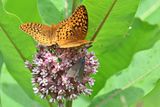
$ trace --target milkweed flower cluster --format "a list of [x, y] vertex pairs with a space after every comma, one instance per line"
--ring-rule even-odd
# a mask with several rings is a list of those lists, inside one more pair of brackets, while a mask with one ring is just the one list
[[86, 47], [80, 48], [66, 48], [49, 47], [39, 46], [36, 48], [38, 49], [36, 54], [31, 62], [27, 61], [25, 62], [28, 69], [29, 68], [32, 72], [32, 81], [34, 93], [37, 93], [43, 98], [49, 97], [51, 103], [52, 102], [59, 101], [63, 102], [65, 100], [63, 99], [69, 100], [73, 100], [77, 98], [80, 94], [89, 95], [91, 95], [92, 91], [93, 90], [88, 87], [92, 87], [94, 85], [94, 81], [95, 81], [91, 76], [91, 75], [96, 73], [99, 64], [97, 59], [93, 52], [88, 52]]

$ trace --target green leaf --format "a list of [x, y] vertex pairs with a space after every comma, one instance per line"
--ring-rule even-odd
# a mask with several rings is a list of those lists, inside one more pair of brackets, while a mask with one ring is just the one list
[[[2, 88], [1, 92], [2, 90], [1, 97], [2, 103], [2, 107], [42, 107], [42, 106], [33, 100], [28, 97], [28, 96], [17, 83], [7, 70], [5, 64], [4, 64], [2, 68], [2, 75], [1, 82]], [[46, 104], [45, 107], [47, 106]]]
[[[117, 68], [110, 64], [117, 63], [117, 62], [118, 59], [112, 59], [109, 57], [113, 56], [115, 50], [113, 50], [112, 51], [112, 47], [116, 47], [113, 45], [118, 45], [122, 40], [126, 39], [126, 35], [129, 30], [128, 28], [132, 25], [134, 17], [134, 15], [138, 6], [139, 0], [135, 0], [134, 2], [130, 3], [132, 1], [128, 0], [117, 0], [117, 1], [110, 14], [108, 18], [104, 24], [97, 37], [94, 43], [93, 44], [93, 48], [90, 49], [93, 50], [94, 50], [97, 55], [100, 62], [100, 65], [99, 72], [96, 76], [96, 82], [93, 93], [93, 96], [102, 88], [105, 83], [105, 82], [109, 76], [113, 75], [116, 71], [117, 72], [124, 67], [124, 65], [120, 65], [120, 62]], [[112, 4], [113, 0], [103, 0], [99, 1], [95, 0], [84, 0], [84, 2], [83, 2], [86, 6], [88, 11], [89, 17], [89, 30], [87, 36], [87, 38], [91, 38], [93, 34], [94, 34], [96, 29], [106, 14], [107, 10], [108, 11]], [[111, 52], [109, 54], [108, 51], [110, 51]], [[118, 58], [118, 53], [117, 52], [117, 56]], [[129, 62], [126, 63], [129, 64]], [[123, 5], [126, 4], [128, 5]], [[111, 51], [113, 52], [112, 54]]]
[[[135, 20], [133, 23], [132, 28], [123, 39], [123, 40], [119, 42], [112, 46], [105, 48], [103, 46], [99, 47], [94, 47], [95, 50], [100, 61], [100, 64], [99, 71], [95, 77], [96, 79], [96, 83], [94, 88], [94, 92], [97, 91], [99, 91], [100, 88], [98, 87], [102, 87], [104, 84], [106, 79], [107, 79], [112, 75], [117, 72], [125, 68], [129, 65], [132, 58], [135, 53], [141, 50], [143, 50], [151, 47], [156, 41], [160, 39], [160, 33], [159, 35], [160, 29], [156, 26], [152, 26], [146, 23], [144, 23], [137, 19], [135, 19]], [[99, 84], [100, 83], [102, 84]]]
[[[21, 52], [23, 52], [26, 57], [32, 52], [30, 52], [24, 51], [27, 50], [23, 47], [25, 47], [28, 49], [26, 46], [29, 46], [30, 43], [32, 48], [32, 46], [31, 42], [28, 42], [28, 41], [24, 34], [18, 29], [19, 27], [19, 23], [18, 19], [11, 15], [5, 13], [5, 11], [0, 8], [0, 36], [0, 51], [2, 52], [4, 61], [6, 64], [8, 69], [11, 74], [18, 82], [23, 88], [27, 93], [30, 93], [30, 96], [34, 96], [31, 94], [32, 90], [30, 80], [31, 76], [26, 68], [24, 68], [24, 57], [23, 57]], [[19, 48], [16, 46], [20, 46]], [[24, 42], [25, 41], [27, 42]]]
[[0, 107], [2, 107], [1, 103], [1, 99], [2, 91], [1, 93], [2, 88], [2, 84], [1, 86], [2, 83], [1, 82], [2, 75], [1, 74], [2, 68], [3, 60], [1, 52], [0, 53]]
[[[63, 19], [64, 19], [64, 16], [62, 8], [58, 9], [56, 7], [56, 5], [55, 5], [53, 0], [52, 1], [50, 0], [38, 0], [38, 5], [39, 11], [44, 23], [51, 24], [53, 24], [54, 22], [54, 24], [58, 22]], [[59, 5], [59, 7], [63, 7], [61, 6]], [[56, 2], [59, 3], [61, 2]]]
[[46, 100], [41, 100], [39, 96], [35, 96], [35, 95], [33, 92], [32, 86], [31, 83], [31, 75], [30, 71], [26, 68], [25, 69], [24, 61], [27, 59], [31, 59], [35, 52], [35, 45], [32, 39], [27, 35], [19, 29], [20, 23], [21, 25], [19, 18], [16, 16], [5, 11], [3, 8], [1, 1], [0, 2], [0, 36], [0, 50], [3, 56], [3, 59], [5, 63], [9, 73], [10, 73], [12, 77], [16, 80], [19, 85], [24, 91], [32, 100], [39, 101], [40, 104], [44, 106], [46, 106]]
[[160, 26], [160, 17], [159, 19], [160, 15], [160, 0], [141, 0], [141, 2], [139, 6], [138, 10], [136, 14], [136, 17], [139, 17], [141, 20], [149, 22], [151, 24], [159, 24]]
[[89, 106], [87, 107], [107, 107], [105, 106], [110, 107], [126, 107], [130, 106], [127, 104], [133, 103], [133, 101], [138, 100], [136, 99], [143, 95], [143, 91], [141, 89], [133, 87], [131, 87], [129, 88], [124, 90], [118, 89], [112, 91], [112, 92], [104, 94], [100, 96], [93, 100]]
[[159, 80], [155, 88], [147, 95], [141, 99], [136, 102], [132, 107], [139, 107], [137, 106], [146, 107], [157, 107], [155, 106], [160, 105], [160, 103], [158, 99], [160, 99], [160, 82]]
[[[31, 94], [32, 90], [30, 80], [31, 77], [28, 70], [25, 68], [24, 67], [24, 62], [25, 58], [31, 58], [32, 55], [35, 50], [35, 48], [31, 38], [30, 38], [22, 32], [21, 32], [19, 28], [20, 22], [17, 17], [5, 12], [2, 6], [0, 6], [0, 36], [0, 50], [3, 56], [4, 61], [6, 64], [9, 71], [12, 75], [18, 82], [27, 93], [31, 96], [34, 96]], [[1, 2], [0, 5], [2, 5]]]
[[[52, 24], [56, 24], [61, 21], [66, 17], [66, 14], [70, 15], [72, 11], [72, 1], [70, 0], [62, 0], [58, 1], [54, 0], [38, 0], [38, 8], [41, 16], [44, 23], [51, 25]], [[68, 7], [66, 8], [65, 6], [67, 3]]]
[[[124, 37], [125, 33], [128, 31], [128, 27], [131, 25], [134, 18], [134, 16], [138, 6], [139, 0], [135, 0], [131, 5], [130, 0], [117, 0], [116, 4], [115, 5], [108, 18], [104, 24], [104, 25], [95, 41], [96, 46], [97, 45], [101, 45], [101, 44], [97, 42], [101, 41], [106, 42], [105, 45], [107, 46], [115, 43], [115, 41], [120, 39]], [[95, 0], [84, 0], [84, 2], [83, 2], [86, 6], [88, 11], [89, 17], [89, 28], [88, 35], [86, 36], [92, 37], [96, 29], [108, 11], [111, 6], [113, 2], [113, 0], [103, 0], [99, 1]], [[128, 4], [129, 5], [124, 5], [124, 4]]]
[[[5, 11], [1, 5], [2, 5], [0, 2], [0, 14], [1, 12], [0, 17], [0, 33], [3, 33], [4, 36], [2, 36], [1, 35], [0, 40], [3, 42], [0, 44], [7, 43], [4, 38], [7, 38], [9, 43], [11, 43], [16, 50], [18, 51], [21, 56], [24, 56], [24, 60], [26, 58], [28, 58], [26, 59], [31, 58], [31, 57], [35, 51], [35, 45], [32, 39], [26, 34], [19, 29], [19, 27], [21, 23], [18, 17], [16, 17], [16, 16]], [[1, 45], [1, 47], [5, 49], [7, 51], [8, 51], [6, 46]], [[8, 54], [10, 54], [9, 52]]]
[[[25, 68], [25, 67], [24, 63], [25, 59], [30, 59], [34, 53], [35, 51], [35, 46], [31, 38], [22, 32], [19, 28], [20, 23], [19, 19], [15, 16], [7, 12], [3, 9], [1, 1], [0, 2], [0, 36], [0, 50], [3, 56], [3, 59], [6, 65], [8, 70], [11, 75], [17, 82], [29, 97], [33, 99], [39, 100], [39, 98], [35, 96], [32, 89], [31, 80], [31, 75], [29, 70]], [[42, 105], [45, 102], [41, 101]]]
[[81, 5], [79, 4], [83, 1], [81, 0], [73, 0], [72, 7], [72, 12], [75, 10], [78, 5]]
[[1, 76], [1, 69], [3, 62], [3, 58], [1, 52], [0, 53], [0, 78]]
[[160, 59], [159, 61], [160, 53], [160, 41], [158, 41], [152, 48], [147, 50], [136, 53], [131, 63], [127, 68], [116, 74], [107, 81], [106, 85], [98, 96], [98, 97], [93, 100], [90, 106], [91, 107], [104, 107], [104, 105], [108, 107], [120, 107], [129, 106], [135, 102], [139, 99], [146, 95], [154, 88], [156, 84], [155, 84], [160, 78]]
[[83, 107], [88, 107], [89, 103], [90, 105], [91, 100], [85, 96], [81, 96], [79, 97], [73, 101], [73, 105], [71, 106], [75, 107], [79, 107], [82, 103], [83, 105]]
[[3, 2], [5, 9], [9, 12], [14, 14], [20, 18], [23, 22], [41, 22], [41, 20], [40, 16], [38, 12], [37, 5], [37, 0], [3, 0]]
[[30, 81], [31, 76], [29, 72], [25, 67], [24, 69], [24, 61], [21, 57], [19, 53], [14, 46], [9, 40], [6, 36], [5, 32], [2, 31], [2, 29], [0, 29], [0, 36], [1, 34], [0, 38], [1, 40], [3, 39], [0, 44], [0, 49], [3, 55], [4, 62], [5, 62], [9, 71], [14, 78], [20, 85], [28, 94], [29, 96], [33, 97], [32, 88]]

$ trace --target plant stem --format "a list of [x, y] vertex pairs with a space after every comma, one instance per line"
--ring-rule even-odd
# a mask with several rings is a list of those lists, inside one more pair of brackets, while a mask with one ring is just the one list
[[47, 96], [46, 98], [48, 102], [49, 106], [49, 107], [53, 107], [53, 105], [49, 102], [49, 98]]
[[66, 101], [66, 107], [72, 107], [72, 101]]
[[91, 41], [94, 41], [97, 35], [101, 29], [107, 19], [111, 12], [117, 1], [118, 0], [114, 0], [111, 6], [107, 12], [101, 23], [100, 23], [93, 36], [91, 39]]
[[58, 107], [64, 107], [64, 103], [61, 101], [58, 102]]

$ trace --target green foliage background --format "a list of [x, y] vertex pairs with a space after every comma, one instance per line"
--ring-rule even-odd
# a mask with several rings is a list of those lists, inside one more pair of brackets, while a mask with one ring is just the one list
[[[160, 0], [117, 0], [115, 5], [108, 18], [105, 22], [90, 50], [95, 52], [100, 62], [99, 72], [94, 77], [96, 81], [93, 89], [93, 93], [91, 97], [82, 96], [73, 102], [73, 107], [79, 107], [80, 103], [84, 107], [160, 107], [160, 81], [159, 83], [160, 75], [160, 4]], [[24, 62], [26, 59], [31, 60], [33, 55], [36, 51], [35, 46], [36, 44], [33, 39], [28, 36], [19, 29], [19, 25], [25, 22], [37, 22], [47, 24], [57, 23], [65, 18], [65, 11], [64, 7], [66, 0], [0, 0], [0, 97], [0, 106], [5, 107], [49, 107], [48, 101], [39, 99], [39, 96], [34, 95], [31, 84], [31, 75], [28, 69], [24, 68]], [[89, 19], [89, 27], [87, 39], [90, 39], [112, 4], [114, 0], [75, 0], [76, 3], [80, 3], [85, 5], [88, 11]], [[72, 9], [72, 0], [68, 0], [68, 13], [70, 16]]]

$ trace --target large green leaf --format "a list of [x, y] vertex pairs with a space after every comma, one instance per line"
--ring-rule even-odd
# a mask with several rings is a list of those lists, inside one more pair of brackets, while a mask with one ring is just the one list
[[3, 59], [6, 65], [8, 70], [12, 77], [16, 80], [19, 85], [24, 91], [32, 100], [39, 101], [39, 102], [42, 106], [46, 106], [46, 100], [41, 100], [39, 96], [35, 96], [35, 95], [33, 92], [31, 82], [31, 75], [30, 71], [26, 68], [25, 69], [24, 61], [27, 59], [31, 59], [35, 52], [35, 45], [32, 39], [27, 35], [19, 29], [20, 23], [21, 25], [19, 18], [16, 16], [5, 11], [3, 8], [1, 1], [0, 2], [0, 41], [0, 50], [3, 56]]
[[1, 94], [2, 96], [1, 88], [2, 90], [1, 79], [2, 78], [1, 71], [3, 62], [2, 58], [3, 60], [2, 55], [0, 51], [0, 107], [2, 107], [1, 102]]
[[83, 96], [78, 97], [76, 100], [73, 101], [73, 107], [79, 107], [82, 103], [83, 105], [83, 107], [88, 107], [88, 105], [89, 105], [91, 100]]
[[139, 99], [146, 95], [154, 88], [156, 84], [155, 84], [160, 78], [160, 59], [159, 61], [160, 53], [160, 41], [158, 41], [152, 48], [147, 50], [136, 53], [129, 67], [116, 74], [107, 81], [105, 87], [101, 91], [98, 96], [98, 97], [93, 100], [91, 105], [89, 106], [92, 107], [105, 107], [103, 106], [112, 107], [120, 107], [129, 106], [135, 102]]
[[[44, 23], [46, 23], [50, 25], [51, 24], [55, 24], [63, 20], [66, 16], [67, 13], [67, 16], [71, 14], [72, 10], [72, 1], [70, 0], [58, 0], [60, 1], [52, 0], [38, 0], [38, 8], [41, 16]], [[66, 8], [65, 6], [67, 5], [68, 7]]]
[[[94, 50], [97, 55], [100, 62], [100, 65], [99, 72], [96, 76], [96, 82], [93, 95], [95, 95], [103, 86], [108, 77], [115, 73], [115, 72], [119, 71], [119, 69], [124, 67], [124, 66], [119, 64], [117, 69], [113, 69], [116, 67], [110, 65], [109, 63], [115, 62], [118, 62], [113, 59], [109, 59], [111, 55], [108, 55], [109, 48], [115, 47], [112, 45], [117, 45], [121, 40], [125, 39], [127, 33], [129, 29], [128, 29], [131, 25], [133, 21], [134, 17], [134, 15], [138, 6], [139, 0], [135, 0], [135, 1], [131, 3], [131, 0], [117, 0], [116, 4], [115, 5], [108, 18], [104, 24], [97, 37], [94, 43], [93, 44], [93, 48], [90, 49], [93, 50]], [[94, 34], [96, 29], [104, 17], [111, 6], [113, 2], [113, 0], [103, 0], [99, 1], [95, 0], [84, 0], [84, 2], [83, 2], [87, 7], [88, 12], [89, 16], [89, 25], [88, 38], [91, 38], [93, 34]], [[114, 50], [109, 50], [112, 51], [116, 51], [116, 49]], [[126, 4], [128, 5], [123, 5]]]
[[35, 48], [34, 49], [34, 45], [30, 38], [29, 38], [25, 35], [19, 30], [19, 25], [20, 23], [16, 16], [10, 15], [10, 14], [5, 12], [2, 7], [2, 4], [0, 3], [1, 7], [0, 5], [0, 36], [0, 51], [2, 52], [3, 58], [9, 70], [12, 75], [21, 85], [28, 94], [30, 93], [30, 96], [32, 96], [31, 94], [32, 90], [30, 82], [30, 79], [31, 77], [28, 70], [24, 68], [24, 59], [27, 58], [31, 57], [32, 54]]
[[29, 72], [25, 67], [24, 69], [24, 61], [21, 57], [18, 51], [17, 50], [7, 37], [5, 33], [1, 28], [0, 31], [0, 36], [1, 34], [0, 38], [1, 40], [3, 39], [0, 44], [0, 49], [2, 52], [4, 61], [6, 64], [8, 69], [11, 74], [17, 81], [21, 86], [29, 95], [33, 97], [32, 91], [32, 87], [30, 81], [31, 76]]
[[83, 0], [73, 0], [72, 7], [72, 12], [76, 9], [78, 5], [80, 5]]
[[[3, 59], [6, 65], [8, 70], [11, 75], [17, 82], [20, 86], [30, 98], [38, 100], [35, 96], [32, 89], [31, 80], [31, 75], [29, 70], [25, 68], [25, 67], [24, 63], [25, 59], [30, 59], [34, 53], [35, 51], [35, 46], [31, 38], [22, 32], [19, 28], [20, 22], [18, 18], [16, 16], [9, 13], [4, 10], [2, 4], [0, 0], [0, 3], [0, 41], [0, 50], [3, 56]], [[42, 102], [41, 102], [42, 104], [44, 103]]]
[[[115, 43], [118, 40], [124, 37], [125, 33], [128, 31], [128, 27], [131, 25], [134, 18], [135, 13], [137, 9], [139, 2], [139, 0], [134, 0], [134, 2], [132, 2], [132, 0], [103, 0], [99, 1], [95, 0], [84, 0], [84, 2], [83, 2], [87, 7], [88, 12], [89, 16], [89, 26], [88, 37], [92, 37], [96, 29], [106, 14], [110, 8], [113, 2], [114, 1], [116, 1], [116, 3], [111, 12], [109, 16], [97, 37], [95, 41], [95, 45], [102, 45], [102, 43], [105, 43], [105, 46], [108, 46]], [[98, 42], [102, 41], [101, 42], [101, 43]], [[123, 5], [126, 4], [128, 5]]]
[[[3, 58], [6, 64], [9, 71], [12, 75], [25, 90], [25, 91], [29, 93], [32, 91], [30, 81], [31, 76], [30, 75], [28, 70], [24, 68], [24, 62], [22, 54], [22, 51], [24, 56], [25, 54], [27, 58], [28, 56], [32, 51], [31, 52], [27, 52], [27, 51], [25, 48], [32, 50], [32, 46], [33, 46], [27, 39], [23, 33], [19, 31], [19, 24], [20, 24], [17, 18], [13, 16], [8, 14], [3, 10], [1, 6], [0, 11], [0, 36], [0, 51], [2, 52], [3, 56]], [[31, 47], [26, 47], [30, 44]], [[19, 48], [17, 47], [20, 46]], [[30, 95], [32, 96], [31, 93]]]
[[33, 100], [28, 97], [28, 96], [17, 83], [12, 77], [7, 70], [5, 66], [6, 65], [3, 65], [2, 70], [2, 75], [1, 82], [2, 88], [1, 93], [2, 107], [42, 107], [42, 106]]
[[[4, 10], [2, 6], [1, 1], [0, 2], [0, 30], [1, 28], [0, 32], [3, 33], [4, 33], [4, 38], [3, 36], [0, 36], [0, 40], [5, 43], [6, 43], [4, 39], [5, 36], [7, 38], [10, 43], [14, 46], [14, 49], [15, 47], [20, 54], [21, 52], [21, 57], [23, 54], [24, 58], [31, 58], [32, 55], [35, 51], [35, 47], [34, 43], [31, 38], [19, 29], [20, 24], [21, 24], [20, 20], [16, 16], [9, 13]], [[4, 45], [3, 47], [1, 44], [1, 47], [5, 49], [7, 51], [8, 51], [6, 46]], [[13, 54], [7, 53], [11, 55]]]
[[[54, 24], [58, 22], [63, 19], [64, 19], [64, 11], [62, 10], [62, 6], [61, 5], [63, 4], [60, 4], [62, 2], [56, 2], [56, 1], [50, 0], [38, 0], [38, 5], [39, 11], [44, 23], [51, 24], [53, 24], [54, 22]], [[60, 6], [59, 10], [56, 6], [56, 4], [57, 3], [58, 4], [59, 3], [59, 8]], [[56, 3], [54, 5], [54, 3], [55, 1]]]
[[[159, 39], [160, 39], [160, 35], [159, 33], [160, 31], [158, 27], [156, 26], [152, 26], [146, 23], [144, 23], [137, 19], [135, 19], [134, 23], [133, 21], [132, 29], [128, 32], [126, 36], [123, 40], [108, 48], [103, 50], [103, 47], [101, 47], [102, 49], [100, 50], [100, 47], [95, 48], [96, 52], [98, 53], [97, 56], [99, 56], [99, 59], [101, 63], [99, 71], [100, 71], [96, 76], [97, 84], [95, 84], [95, 88], [93, 88], [97, 91], [99, 88], [97, 90], [97, 87], [102, 87], [103, 83], [105, 80], [106, 79], [114, 73], [115, 73], [121, 70], [122, 69], [126, 68], [129, 64], [134, 54], [135, 53], [141, 50], [149, 48]], [[100, 83], [102, 84], [99, 84]]]
[[145, 107], [158, 107], [160, 104], [160, 100], [159, 102], [160, 96], [160, 82], [159, 80], [155, 88], [147, 95], [141, 99], [137, 101], [133, 106], [132, 104], [132, 107], [136, 107], [140, 106]]
[[1, 52], [0, 53], [0, 78], [1, 76], [1, 69], [3, 62], [3, 58]]
[[141, 0], [141, 1], [140, 5], [136, 14], [136, 17], [139, 17], [141, 20], [149, 22], [151, 24], [159, 24], [160, 26], [160, 0]]
[[12, 13], [16, 15], [24, 22], [32, 22], [30, 21], [37, 22], [41, 22], [41, 20], [40, 16], [38, 12], [37, 5], [37, 0], [3, 0], [3, 2], [4, 6], [7, 11]]

